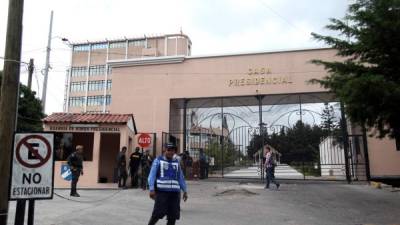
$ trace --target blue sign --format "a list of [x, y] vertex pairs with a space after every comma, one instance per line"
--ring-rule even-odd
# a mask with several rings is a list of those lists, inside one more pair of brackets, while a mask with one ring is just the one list
[[71, 181], [72, 179], [72, 173], [68, 164], [62, 164], [61, 167], [61, 176], [64, 180]]

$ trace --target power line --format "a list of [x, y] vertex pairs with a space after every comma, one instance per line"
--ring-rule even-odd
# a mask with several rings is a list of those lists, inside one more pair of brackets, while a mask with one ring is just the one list
[[273, 13], [277, 16], [279, 17], [289, 25], [293, 28], [302, 32], [306, 32], [304, 30], [300, 28], [295, 25], [290, 21], [280, 14], [275, 10], [264, 2], [265, 1], [259, 0], [262, 5]]
[[29, 63], [21, 61], [11, 59], [7, 59], [3, 57], [0, 57], [0, 60], [1, 58], [4, 62], [8, 62], [6, 61], [11, 62], [15, 62], [21, 64], [25, 64], [29, 65]]

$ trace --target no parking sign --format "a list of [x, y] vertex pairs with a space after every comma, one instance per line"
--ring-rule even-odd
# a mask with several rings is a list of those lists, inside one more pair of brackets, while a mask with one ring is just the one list
[[54, 152], [53, 150], [54, 146], [54, 137], [53, 133], [16, 133], [14, 137], [13, 153], [9, 200], [36, 199], [51, 199], [53, 195]]

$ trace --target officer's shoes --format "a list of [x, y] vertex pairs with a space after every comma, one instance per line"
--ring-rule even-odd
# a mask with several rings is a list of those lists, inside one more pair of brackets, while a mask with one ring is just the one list
[[77, 193], [74, 193], [69, 196], [75, 197], [79, 197], [81, 196]]

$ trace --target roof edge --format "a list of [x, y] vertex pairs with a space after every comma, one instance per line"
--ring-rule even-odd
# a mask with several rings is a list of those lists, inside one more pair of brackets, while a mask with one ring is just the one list
[[266, 51], [248, 52], [236, 53], [216, 54], [192, 56], [181, 55], [173, 56], [167, 56], [151, 57], [139, 58], [129, 59], [111, 60], [107, 61], [107, 64], [115, 68], [120, 67], [136, 66], [155, 65], [175, 63], [181, 63], [186, 60], [195, 59], [209, 58], [230, 57], [242, 56], [251, 55], [272, 54], [281, 53], [302, 52], [307, 51], [315, 51], [334, 50], [334, 48], [327, 47], [325, 48], [310, 48], [296, 49], [276, 50]]
[[111, 60], [107, 61], [107, 64], [112, 67], [120, 67], [133, 66], [152, 65], [163, 64], [182, 63], [185, 59], [185, 55], [177, 55], [179, 56], [175, 56], [155, 57], [150, 57], [133, 59], [123, 60]]
[[59, 123], [78, 124], [96, 124], [94, 123], [103, 124], [126, 124], [128, 123], [128, 119], [127, 121], [103, 121], [99, 122], [93, 121], [68, 121], [69, 119], [64, 118], [59, 121], [49, 120], [46, 119], [49, 118], [59, 115], [82, 115], [86, 116], [91, 115], [100, 116], [98, 115], [111, 116], [126, 116], [133, 119], [133, 123], [135, 123], [133, 114], [109, 114], [89, 113], [63, 113], [57, 112], [59, 113], [53, 113], [42, 119], [42, 122], [45, 124]]
[[192, 42], [190, 38], [187, 34], [181, 33], [174, 33], [170, 34], [151, 34], [147, 35], [145, 34], [142, 36], [131, 37], [127, 38], [128, 37], [118, 38], [108, 39], [106, 38], [102, 40], [88, 41], [90, 40], [82, 41], [70, 42], [70, 44], [71, 46], [87, 44], [97, 44], [111, 42], [127, 41], [142, 40], [142, 39], [163, 38], [174, 37], [179, 36], [188, 39], [189, 43], [192, 44]]

